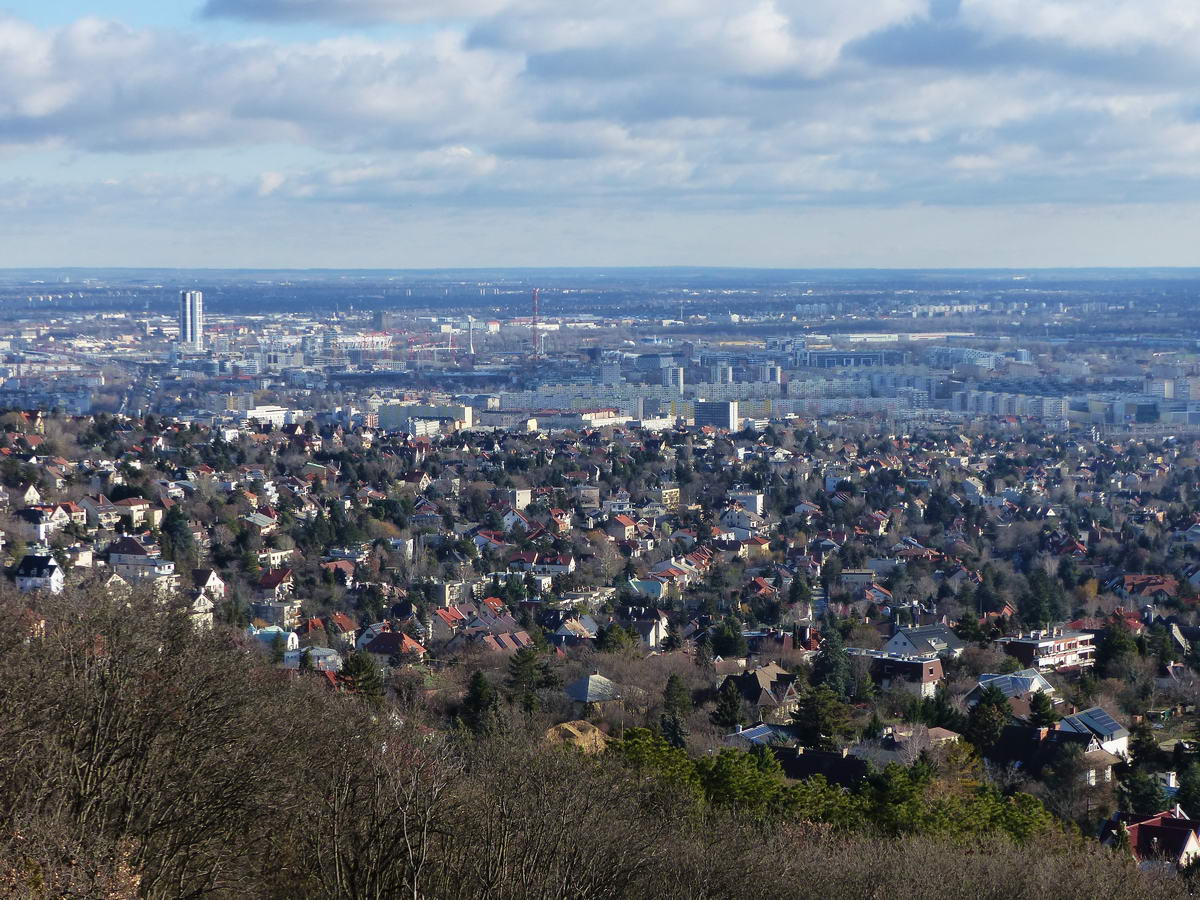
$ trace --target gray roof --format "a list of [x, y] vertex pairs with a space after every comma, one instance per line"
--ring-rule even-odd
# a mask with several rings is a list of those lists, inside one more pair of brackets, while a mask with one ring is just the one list
[[1026, 669], [1012, 674], [984, 674], [980, 676], [978, 684], [979, 688], [990, 687], [996, 687], [1008, 698], [1018, 697], [1033, 691], [1041, 691], [1053, 694], [1054, 688], [1035, 669]]
[[620, 699], [620, 693], [616, 683], [597, 673], [582, 677], [566, 686], [565, 691], [569, 698], [579, 703], [596, 703], [612, 701]]
[[898, 628], [898, 633], [903, 635], [914, 645], [918, 652], [926, 654], [960, 650], [967, 645], [946, 626], [941, 624], [910, 628]]

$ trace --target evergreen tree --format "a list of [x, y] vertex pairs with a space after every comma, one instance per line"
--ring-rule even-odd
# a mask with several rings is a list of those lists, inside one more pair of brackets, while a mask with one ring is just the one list
[[730, 615], [725, 618], [721, 624], [712, 635], [712, 653], [723, 658], [738, 658], [745, 657], [748, 652], [748, 646], [742, 630], [742, 623], [734, 616]]
[[1130, 735], [1129, 748], [1135, 765], [1143, 768], [1156, 770], [1162, 767], [1166, 761], [1166, 755], [1159, 747], [1156, 735], [1147, 722], [1143, 721], [1130, 728]]
[[851, 694], [851, 662], [841, 635], [836, 629], [830, 628], [825, 636], [818, 654], [814, 662], [812, 679], [814, 684], [828, 688], [840, 697], [845, 698]]
[[1106, 627], [1096, 645], [1095, 662], [1096, 668], [1106, 677], [1124, 677], [1129, 671], [1132, 664], [1136, 659], [1138, 650], [1136, 641], [1125, 627], [1115, 622]]
[[664, 652], [672, 652], [683, 648], [683, 640], [678, 625], [672, 623], [668, 625], [668, 630], [666, 635], [661, 643], [660, 649]]
[[271, 647], [271, 662], [277, 665], [283, 662], [286, 646], [286, 642], [282, 634], [275, 634], [272, 640]]
[[683, 718], [676, 714], [670, 713], [663, 713], [660, 718], [660, 730], [664, 739], [673, 747], [682, 749], [686, 748], [686, 740], [690, 733]]
[[311, 657], [311, 648], [305, 648], [300, 654], [298, 667], [299, 671], [304, 672], [311, 671], [313, 668]]
[[494, 687], [481, 670], [476, 670], [470, 678], [467, 692], [464, 698], [460, 713], [464, 725], [476, 734], [481, 735], [493, 731], [497, 723], [499, 698]]
[[162, 555], [182, 566], [185, 563], [194, 559], [196, 555], [196, 542], [180, 505], [175, 503], [164, 518], [161, 528]]
[[846, 703], [829, 687], [822, 685], [807, 691], [801, 699], [799, 706], [793, 716], [793, 724], [801, 744], [810, 748], [831, 750], [836, 748], [849, 733], [850, 710]]
[[1182, 806], [1185, 813], [1193, 819], [1200, 818], [1200, 763], [1193, 762], [1183, 769], [1179, 777], [1179, 787], [1176, 797], [1177, 802]]
[[811, 602], [811, 591], [807, 581], [803, 576], [798, 574], [793, 577], [789, 588], [788, 599], [789, 604], [806, 603]]
[[758, 758], [754, 753], [726, 747], [714, 755], [699, 759], [695, 765], [708, 801], [714, 805], [727, 806], [752, 815], [761, 815], [786, 805], [792, 797], [775, 771], [761, 769]]
[[352, 693], [366, 698], [374, 702], [383, 699], [384, 689], [382, 676], [373, 657], [365, 651], [356, 651], [347, 657], [341, 671], [342, 676]]
[[1158, 659], [1159, 663], [1168, 664], [1178, 660], [1178, 651], [1166, 628], [1161, 625], [1156, 625], [1150, 630], [1147, 640], [1147, 651], [1148, 655]]
[[509, 661], [506, 685], [514, 697], [526, 712], [532, 712], [538, 705], [537, 691], [556, 686], [559, 682], [558, 677], [544, 657], [531, 647], [524, 647], [513, 654]]
[[725, 730], [731, 730], [745, 722], [742, 697], [735, 681], [731, 678], [727, 678], [719, 690], [716, 707], [710, 715], [712, 723]]
[[1120, 793], [1122, 808], [1130, 812], [1149, 815], [1161, 812], [1168, 808], [1168, 800], [1159, 780], [1149, 773], [1134, 768], [1122, 779]]
[[695, 649], [693, 660], [698, 669], [707, 671], [713, 668], [713, 657], [711, 639], [708, 632], [702, 632], [697, 639], [695, 643]]
[[678, 674], [671, 674], [668, 679], [663, 692], [663, 702], [664, 714], [672, 715], [685, 718], [692, 713], [693, 704], [690, 692]]
[[1030, 699], [1030, 714], [1029, 723], [1035, 727], [1040, 728], [1053, 726], [1060, 719], [1048, 694], [1043, 691], [1036, 691]]
[[965, 736], [976, 748], [981, 755], [985, 755], [998, 741], [1010, 718], [1010, 709], [1007, 697], [996, 686], [989, 686], [984, 689], [979, 700], [971, 710], [968, 716]]
[[602, 626], [597, 630], [596, 647], [600, 652], [611, 653], [617, 653], [634, 649], [637, 645], [637, 639], [625, 628], [619, 622], [613, 621], [607, 626]]

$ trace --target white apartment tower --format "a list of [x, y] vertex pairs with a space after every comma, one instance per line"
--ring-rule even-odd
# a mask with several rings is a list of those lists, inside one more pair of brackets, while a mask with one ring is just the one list
[[180, 341], [186, 349], [199, 352], [204, 350], [203, 327], [203, 294], [199, 291], [186, 291], [180, 291], [180, 309], [179, 313]]

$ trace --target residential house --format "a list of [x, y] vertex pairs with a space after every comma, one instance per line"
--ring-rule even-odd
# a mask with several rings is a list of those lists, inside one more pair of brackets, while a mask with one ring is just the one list
[[113, 529], [122, 517], [121, 509], [110, 501], [105, 495], [101, 494], [95, 497], [84, 497], [79, 504], [85, 511], [87, 524], [91, 528]]
[[427, 652], [424, 646], [403, 631], [388, 630], [381, 632], [362, 646], [362, 650], [372, 655], [381, 667], [391, 666], [394, 662], [403, 659], [419, 660], [423, 658]]
[[966, 696], [964, 701], [968, 709], [974, 706], [988, 687], [1000, 690], [1010, 701], [1014, 700], [1028, 702], [1034, 693], [1044, 693], [1053, 699], [1056, 693], [1052, 685], [1033, 667], [1009, 674], [995, 674], [987, 673], [980, 676], [977, 685]]
[[1065, 668], [1086, 668], [1094, 665], [1094, 635], [1088, 633], [1057, 628], [1049, 630], [1037, 631], [999, 638], [994, 641], [995, 648], [1017, 658], [1026, 668], [1035, 668], [1041, 672]]
[[23, 592], [44, 591], [55, 594], [61, 593], [65, 583], [65, 573], [51, 555], [36, 555], [30, 554], [23, 557], [14, 572], [17, 589]]
[[117, 509], [118, 513], [125, 521], [129, 530], [138, 530], [148, 527], [156, 527], [161, 523], [162, 515], [162, 510], [154, 510], [150, 501], [140, 498], [127, 498], [111, 504]]
[[859, 648], [847, 648], [850, 655], [864, 658], [869, 661], [869, 673], [873, 681], [886, 691], [895, 688], [903, 689], [920, 698], [931, 698], [935, 695], [937, 686], [944, 678], [942, 659], [936, 654], [917, 656], [909, 654], [896, 654]]
[[294, 577], [291, 568], [280, 568], [263, 571], [254, 587], [256, 599], [265, 600], [277, 600], [292, 594], [294, 584]]
[[633, 629], [637, 634], [642, 647], [649, 650], [658, 650], [661, 646], [667, 635], [669, 625], [667, 615], [663, 611], [650, 607], [629, 607], [619, 611], [618, 618], [625, 626]]
[[574, 702], [581, 718], [586, 718], [590, 715], [594, 715], [610, 705], [619, 705], [622, 701], [622, 694], [616, 683], [595, 671], [591, 674], [581, 677], [564, 688], [567, 697]]
[[299, 638], [294, 632], [277, 625], [269, 625], [262, 627], [251, 625], [247, 629], [248, 636], [256, 639], [265, 650], [273, 650], [277, 645], [285, 652], [299, 649]]
[[300, 622], [302, 611], [300, 600], [285, 598], [278, 599], [260, 599], [253, 601], [250, 605], [250, 613], [253, 619], [269, 625], [277, 626], [292, 632]]
[[227, 590], [226, 584], [213, 569], [203, 568], [198, 568], [191, 571], [192, 582], [196, 590], [203, 592], [215, 601], [224, 600]]
[[162, 559], [157, 548], [148, 547], [134, 536], [123, 536], [108, 547], [108, 564], [111, 570], [131, 585], [148, 582], [161, 592], [168, 592], [178, 587], [178, 576], [173, 562]]
[[1101, 829], [1101, 843], [1109, 847], [1127, 846], [1141, 869], [1149, 871], [1157, 870], [1171, 873], [1186, 868], [1200, 857], [1200, 821], [1191, 820], [1178, 805], [1171, 809], [1151, 815], [1117, 811]]
[[894, 656], [923, 657], [932, 655], [936, 656], [956, 658], [961, 655], [966, 646], [965, 642], [956, 635], [946, 625], [937, 624], [911, 628], [899, 628], [883, 647], [884, 652]]
[[[214, 613], [215, 605], [211, 596], [203, 590], [198, 590], [191, 596], [188, 607], [188, 614], [194, 627], [198, 629], [211, 629], [214, 621]], [[120, 577], [115, 575], [112, 577]]]
[[298, 670], [306, 663], [313, 671], [335, 673], [341, 670], [343, 662], [339, 653], [333, 649], [321, 647], [308, 647], [285, 651], [281, 665], [284, 669]]
[[756, 717], [763, 722], [786, 722], [798, 707], [800, 698], [797, 688], [797, 677], [776, 663], [770, 663], [735, 675], [731, 675], [725, 680], [732, 680], [745, 702], [756, 711]]

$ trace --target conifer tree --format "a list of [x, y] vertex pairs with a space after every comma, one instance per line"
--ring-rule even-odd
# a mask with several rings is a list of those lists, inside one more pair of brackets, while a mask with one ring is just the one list
[[745, 722], [741, 694], [736, 684], [732, 678], [727, 678], [719, 691], [716, 707], [710, 715], [711, 722], [719, 727], [726, 729], [733, 729]]
[[471, 677], [461, 710], [461, 717], [465, 725], [473, 732], [481, 735], [491, 732], [496, 726], [499, 698], [494, 687], [482, 671], [476, 670]]
[[382, 700], [384, 692], [383, 680], [373, 656], [364, 651], [357, 651], [348, 656], [340, 672], [352, 693], [374, 701]]
[[1030, 724], [1039, 728], [1053, 726], [1059, 719], [1059, 715], [1055, 710], [1052, 702], [1047, 694], [1043, 691], [1036, 691], [1030, 699]]

